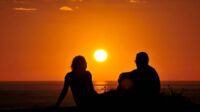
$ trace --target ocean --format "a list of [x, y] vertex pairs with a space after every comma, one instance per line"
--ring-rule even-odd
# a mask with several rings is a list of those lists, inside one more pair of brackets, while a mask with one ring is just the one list
[[[0, 109], [14, 109], [35, 108], [41, 108], [50, 107], [54, 106], [58, 98], [63, 87], [63, 82], [61, 81], [42, 81], [38, 82], [34, 81], [29, 82], [24, 81], [20, 82], [0, 82]], [[180, 93], [191, 100], [193, 102], [197, 104], [200, 104], [200, 81], [164, 81], [162, 82], [161, 83], [161, 92], [169, 93], [169, 94], [173, 92], [176, 93]], [[116, 89], [117, 85], [117, 82], [113, 81], [106, 81], [104, 82], [96, 81], [92, 83], [94, 83], [95, 89], [98, 93], [102, 93], [113, 89]], [[69, 90], [67, 95], [62, 103], [61, 107], [70, 107], [75, 106], [75, 103], [73, 99], [73, 94], [72, 96], [71, 90]]]

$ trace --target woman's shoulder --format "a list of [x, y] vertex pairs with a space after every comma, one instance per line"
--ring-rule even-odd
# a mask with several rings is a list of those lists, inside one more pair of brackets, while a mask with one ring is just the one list
[[86, 74], [91, 74], [91, 72], [89, 71], [85, 71]]
[[65, 81], [66, 80], [73, 76], [72, 74], [74, 74], [72, 72], [68, 72], [65, 77]]
[[90, 78], [91, 76], [91, 72], [89, 71], [85, 71], [85, 75], [89, 76]]

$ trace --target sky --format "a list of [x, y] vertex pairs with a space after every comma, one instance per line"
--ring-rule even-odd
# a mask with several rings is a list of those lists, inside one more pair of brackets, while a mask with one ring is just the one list
[[[51, 81], [64, 80], [66, 73], [71, 71], [71, 63], [73, 58], [78, 55], [83, 55], [87, 61], [88, 69], [92, 74], [93, 81], [106, 81], [111, 80], [116, 81], [120, 73], [130, 71], [136, 68], [135, 63], [135, 55], [142, 50], [149, 54], [150, 61], [150, 65], [154, 67], [158, 73], [161, 81], [168, 80], [178, 81], [179, 80], [200, 80], [200, 52], [200, 1], [198, 0], [0, 0], [0, 81]], [[93, 55], [96, 49], [103, 49], [107, 51], [108, 57], [106, 61], [101, 63], [95, 61]]]

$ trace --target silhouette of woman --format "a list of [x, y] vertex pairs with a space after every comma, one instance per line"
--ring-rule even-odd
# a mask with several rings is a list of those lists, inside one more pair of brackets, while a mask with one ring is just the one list
[[56, 104], [56, 106], [59, 106], [63, 100], [66, 95], [67, 92], [70, 85], [77, 107], [85, 107], [90, 106], [90, 105], [92, 102], [92, 98], [97, 94], [93, 86], [91, 73], [88, 71], [86, 71], [87, 65], [86, 61], [84, 57], [79, 55], [80, 56], [77, 56], [73, 59], [71, 67], [72, 69], [72, 71], [68, 73], [67, 74], [65, 78], [64, 87], [60, 95]]

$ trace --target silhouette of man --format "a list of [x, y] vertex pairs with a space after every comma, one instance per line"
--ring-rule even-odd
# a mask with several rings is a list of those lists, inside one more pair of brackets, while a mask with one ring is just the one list
[[[136, 97], [139, 96], [144, 97], [148, 96], [152, 97], [153, 96], [157, 96], [160, 92], [160, 80], [158, 75], [155, 69], [149, 65], [149, 58], [147, 53], [145, 52], [139, 52], [136, 56], [136, 60], [135, 60], [137, 68], [138, 69], [133, 70], [133, 71], [120, 74], [118, 81], [119, 85], [118, 86], [118, 90], [126, 90], [130, 93], [135, 95]], [[123, 83], [128, 83], [128, 84], [124, 86]], [[127, 86], [129, 87], [126, 87]]]
[[90, 105], [92, 102], [92, 98], [96, 95], [96, 91], [95, 91], [93, 86], [91, 73], [88, 71], [86, 71], [87, 65], [85, 58], [82, 56], [77, 56], [73, 59], [72, 63], [71, 68], [72, 66], [72, 71], [68, 73], [67, 74], [65, 78], [64, 85], [64, 87], [60, 95], [56, 104], [56, 106], [59, 106], [63, 100], [66, 95], [67, 92], [70, 85], [77, 107], [85, 107], [90, 106]]

